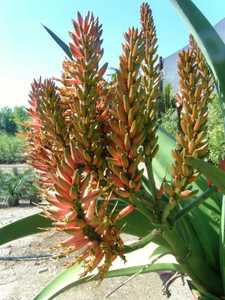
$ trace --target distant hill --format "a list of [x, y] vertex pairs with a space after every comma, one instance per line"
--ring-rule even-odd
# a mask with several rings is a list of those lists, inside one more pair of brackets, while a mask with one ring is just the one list
[[[178, 85], [177, 66], [177, 62], [179, 50], [177, 52], [171, 55], [164, 59], [164, 77], [165, 83], [169, 83], [173, 86], [174, 90], [177, 90], [178, 89]], [[215, 28], [220, 36], [223, 40], [225, 43], [225, 18], [220, 21], [220, 22], [216, 24]], [[183, 48], [183, 49], [187, 48], [187, 46]]]

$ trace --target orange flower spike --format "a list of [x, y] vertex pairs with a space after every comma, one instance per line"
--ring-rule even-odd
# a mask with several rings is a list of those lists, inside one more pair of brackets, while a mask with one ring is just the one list
[[[109, 123], [111, 130], [110, 138], [111, 144], [108, 148], [110, 156], [109, 161], [109, 167], [112, 173], [110, 181], [113, 177], [113, 181], [117, 187], [114, 191], [119, 195], [129, 195], [129, 193], [133, 193], [135, 189], [130, 187], [129, 180], [133, 178], [128, 172], [129, 168], [132, 163], [139, 156], [138, 147], [142, 145], [143, 139], [139, 138], [140, 135], [143, 130], [143, 123], [140, 119], [137, 129], [137, 119], [139, 114], [142, 114], [142, 110], [143, 106], [139, 102], [140, 76], [139, 72], [142, 54], [142, 43], [138, 29], [130, 28], [126, 34], [125, 32], [125, 42], [122, 46], [123, 52], [120, 58], [120, 68], [117, 74], [115, 97], [115, 103], [113, 103], [112, 110], [111, 119]], [[135, 178], [139, 173], [138, 168], [136, 168], [132, 174]], [[136, 139], [137, 143], [136, 147], [134, 151], [133, 143]], [[132, 150], [132, 161], [130, 153]]]
[[157, 145], [156, 127], [157, 109], [156, 104], [158, 99], [160, 95], [160, 74], [157, 51], [157, 42], [156, 31], [152, 14], [150, 6], [146, 3], [143, 3], [140, 10], [142, 30], [142, 37], [144, 49], [144, 59], [142, 65], [142, 69], [143, 73], [142, 80], [144, 88], [143, 89], [143, 97], [145, 108], [145, 114], [146, 138], [144, 143], [145, 153], [146, 157], [152, 159], [156, 153]]
[[53, 183], [51, 174], [54, 174], [56, 167], [56, 161], [61, 154], [59, 153], [61, 152], [60, 147], [62, 146], [61, 141], [59, 142], [55, 135], [54, 131], [51, 124], [54, 123], [53, 118], [52, 111], [52, 107], [50, 103], [56, 104], [59, 98], [55, 89], [55, 86], [51, 80], [45, 80], [43, 83], [41, 79], [38, 81], [34, 81], [32, 85], [32, 89], [30, 95], [30, 102], [29, 100], [31, 106], [28, 110], [28, 112], [32, 118], [28, 123], [30, 130], [27, 134], [27, 140], [30, 145], [28, 148], [29, 163], [35, 167], [40, 175], [40, 182], [42, 186], [51, 187]]
[[94, 18], [93, 14], [88, 13], [84, 19], [78, 12], [77, 20], [73, 21], [74, 30], [71, 34], [72, 39], [70, 45], [71, 52], [73, 56], [73, 61], [66, 61], [63, 66], [64, 68], [64, 74], [62, 80], [63, 86], [60, 90], [63, 100], [63, 104], [66, 108], [67, 117], [71, 126], [72, 135], [74, 136], [73, 147], [75, 146], [79, 152], [81, 158], [90, 170], [94, 169], [101, 173], [103, 172], [103, 162], [104, 158], [101, 153], [104, 151], [103, 141], [104, 129], [102, 125], [102, 121], [99, 116], [100, 102], [104, 103], [108, 93], [103, 84], [103, 77], [107, 68], [107, 63], [100, 67], [99, 65], [103, 54], [101, 34], [102, 36], [102, 27], [99, 23], [98, 19]]
[[180, 79], [180, 90], [177, 97], [179, 108], [179, 114], [180, 126], [176, 138], [177, 142], [177, 146], [173, 153], [174, 158], [173, 173], [173, 186], [170, 187], [176, 192], [174, 197], [178, 199], [184, 199], [190, 195], [192, 195], [192, 191], [189, 190], [188, 185], [197, 179], [199, 172], [187, 164], [185, 158], [187, 156], [191, 156], [195, 158], [205, 158], [208, 152], [207, 127], [207, 105], [212, 98], [213, 88], [214, 84], [213, 79], [205, 60], [192, 35], [190, 38], [190, 45], [188, 50], [183, 50], [179, 55], [178, 68]]

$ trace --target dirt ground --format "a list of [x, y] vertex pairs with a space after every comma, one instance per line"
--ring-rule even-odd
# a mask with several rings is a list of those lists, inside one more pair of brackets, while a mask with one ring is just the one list
[[[5, 258], [15, 256], [32, 256], [50, 254], [49, 248], [58, 243], [62, 238], [62, 234], [45, 232], [43, 233], [31, 236], [12, 242], [0, 247], [0, 300], [32, 300], [37, 293], [50, 281], [51, 281], [58, 272], [64, 269], [65, 259], [57, 260], [49, 259], [43, 259], [32, 261], [6, 261]], [[122, 299], [125, 300], [167, 300], [166, 296], [162, 295], [162, 282], [157, 274], [145, 274], [137, 276], [124, 285], [117, 291], [113, 293], [110, 297], [106, 298], [107, 295], [127, 279], [126, 277], [107, 279], [99, 286], [94, 282], [87, 283], [71, 289], [53, 299], [60, 300], [68, 299], [75, 300], [103, 300], [101, 299], [118, 300]], [[27, 216], [37, 211], [37, 208], [24, 207], [22, 208], [14, 208], [0, 209], [0, 227], [22, 217]], [[171, 300], [194, 300], [189, 289], [183, 285], [181, 280], [177, 280], [171, 287]], [[135, 259], [140, 259], [144, 252], [139, 252]], [[134, 238], [129, 236], [125, 238], [131, 240]]]

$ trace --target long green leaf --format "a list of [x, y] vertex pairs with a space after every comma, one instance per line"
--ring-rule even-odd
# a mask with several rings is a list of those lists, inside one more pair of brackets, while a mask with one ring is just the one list
[[[19, 220], [7, 225], [0, 228], [0, 246], [6, 243], [29, 235], [38, 233], [42, 232], [42, 228], [51, 227], [51, 221], [45, 218], [38, 213], [32, 215]], [[149, 222], [147, 218], [146, 218], [137, 211], [134, 211], [133, 213], [124, 218], [118, 222], [118, 226], [122, 227], [122, 232], [124, 233], [131, 234], [137, 236], [141, 238], [145, 236], [154, 229], [153, 225]], [[161, 238], [158, 235], [153, 241], [161, 244], [165, 244]]]
[[171, 253], [172, 251], [168, 248], [163, 246], [159, 246], [151, 253], [150, 258], [156, 257], [156, 258], [160, 257], [161, 259], [161, 257], [169, 254], [173, 254]]
[[43, 228], [50, 227], [51, 225], [51, 221], [45, 218], [38, 213], [35, 214], [30, 216], [19, 220], [8, 225], [4, 226], [0, 228], [0, 245], [2, 245], [13, 240], [27, 236], [33, 234], [38, 233], [42, 231], [39, 227]]
[[[6, 243], [29, 235], [38, 233], [42, 232], [42, 228], [51, 227], [51, 221], [45, 218], [38, 213], [32, 215], [19, 220], [7, 225], [0, 228], [0, 246]], [[126, 217], [119, 221], [118, 221], [117, 225], [121, 227], [123, 233], [131, 234], [141, 238], [149, 234], [155, 227], [149, 222], [150, 221], [138, 212], [139, 211], [135, 211]], [[155, 236], [154, 242], [165, 245], [165, 243], [159, 236]]]
[[225, 194], [225, 172], [222, 170], [216, 167], [215, 166], [204, 161], [199, 159], [189, 158], [187, 160], [189, 164], [198, 170], [203, 174], [207, 177], [206, 178], [210, 179], [215, 186], [219, 187], [224, 194]]
[[152, 194], [151, 189], [149, 182], [149, 180], [143, 175], [141, 180], [142, 184], [142, 186], [144, 190], [147, 194], [148, 196], [152, 198]]
[[175, 147], [175, 141], [173, 137], [163, 129], [159, 128], [157, 132], [158, 137], [159, 149], [152, 163], [154, 176], [155, 177], [157, 186], [159, 186], [162, 182], [165, 176], [167, 180], [171, 180], [171, 176], [170, 174], [172, 162], [172, 156], [171, 152]]
[[220, 252], [219, 250], [220, 256], [220, 269], [222, 278], [224, 293], [225, 291], [225, 196], [223, 196], [222, 212], [221, 215], [221, 223], [220, 240]]
[[217, 81], [219, 91], [222, 96], [223, 101], [225, 101], [225, 47], [224, 43], [214, 28], [201, 12], [195, 5], [191, 0], [170, 0], [176, 8], [188, 25], [191, 32], [198, 44], [209, 65], [212, 70]]
[[[96, 280], [96, 276], [91, 275], [80, 279], [80, 275], [83, 270], [82, 264], [76, 265], [69, 268], [61, 273], [42, 290], [33, 300], [48, 300], [52, 299], [57, 295], [58, 295], [67, 289], [92, 280]], [[172, 271], [181, 272], [181, 268], [178, 264], [170, 263], [157, 263], [159, 264], [141, 265], [131, 267], [116, 269], [108, 272], [106, 276], [108, 278], [123, 276], [130, 276], [137, 273], [142, 274], [140, 273], [145, 273], [163, 271]]]
[[51, 30], [47, 27], [48, 26], [43, 25], [44, 28], [49, 34], [57, 44], [66, 54], [71, 60], [73, 59], [69, 46], [61, 39]]
[[[51, 221], [45, 218], [38, 213], [32, 215], [19, 220], [7, 225], [0, 228], [0, 246], [8, 242], [30, 235], [42, 232], [42, 228], [51, 227]], [[119, 226], [123, 228], [122, 232], [135, 235], [139, 237], [143, 237], [147, 235], [151, 231], [155, 228], [150, 223], [150, 222], [137, 211], [135, 211], [130, 215], [122, 219], [118, 224]]]

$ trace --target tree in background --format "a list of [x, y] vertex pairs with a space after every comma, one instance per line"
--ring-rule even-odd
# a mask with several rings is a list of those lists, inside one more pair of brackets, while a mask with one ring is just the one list
[[6, 134], [13, 135], [20, 131], [24, 131], [24, 123], [28, 118], [27, 111], [26, 113], [26, 108], [23, 106], [17, 106], [14, 108], [4, 107], [0, 109], [0, 133]]
[[13, 135], [15, 134], [17, 130], [17, 126], [14, 120], [14, 116], [13, 111], [11, 108], [7, 107], [3, 107], [0, 111], [0, 131], [3, 133], [5, 133]]
[[158, 108], [160, 116], [165, 113], [169, 110], [171, 109], [175, 109], [176, 105], [175, 104], [175, 92], [171, 84], [168, 83], [163, 86], [163, 90], [161, 92], [160, 99], [159, 97], [158, 104]]
[[17, 131], [19, 131], [20, 132], [25, 130], [25, 126], [24, 125], [25, 123], [28, 119], [29, 118], [27, 112], [26, 108], [23, 106], [17, 106], [15, 107], [14, 108], [13, 113], [14, 121], [17, 127]]

